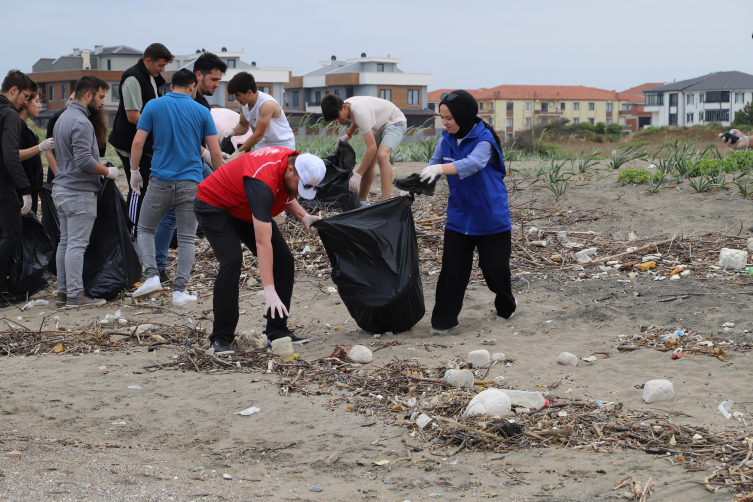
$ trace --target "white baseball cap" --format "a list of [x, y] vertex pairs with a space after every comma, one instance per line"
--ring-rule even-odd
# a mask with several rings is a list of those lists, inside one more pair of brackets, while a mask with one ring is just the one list
[[322, 159], [312, 154], [305, 153], [298, 156], [295, 160], [295, 168], [299, 175], [299, 179], [298, 192], [300, 196], [306, 199], [314, 199], [319, 188], [319, 184], [324, 179], [326, 172], [326, 168]]

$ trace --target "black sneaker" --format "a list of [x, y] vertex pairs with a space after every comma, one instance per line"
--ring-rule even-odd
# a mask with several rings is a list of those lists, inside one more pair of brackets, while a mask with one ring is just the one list
[[211, 343], [210, 348], [206, 351], [206, 355], [216, 355], [214, 356], [232, 355], [236, 353], [230, 344], [219, 340], [215, 340], [215, 341]]
[[294, 334], [286, 328], [282, 329], [276, 329], [269, 335], [266, 330], [262, 332], [267, 335], [268, 339], [270, 343], [274, 340], [286, 337], [290, 337], [293, 344], [297, 344], [301, 345], [308, 342], [308, 339], [304, 337], [299, 337]]
[[419, 173], [413, 173], [407, 177], [395, 179], [394, 184], [398, 189], [421, 195], [434, 195], [437, 179], [430, 183], [421, 181]]
[[159, 275], [160, 283], [163, 285], [171, 283], [172, 281], [165, 270], [159, 270]]

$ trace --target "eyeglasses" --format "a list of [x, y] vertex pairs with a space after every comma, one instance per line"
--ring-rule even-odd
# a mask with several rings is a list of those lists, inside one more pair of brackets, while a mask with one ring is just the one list
[[305, 184], [304, 183], [303, 188], [307, 190], [313, 189], [315, 191], [313, 192], [318, 192], [321, 187], [317, 185]]
[[25, 91], [19, 91], [24, 94], [26, 102], [27, 101], [31, 99], [31, 95], [26, 93]]
[[459, 96], [458, 95], [451, 93], [442, 93], [440, 97], [441, 100], [450, 102], [457, 98]]

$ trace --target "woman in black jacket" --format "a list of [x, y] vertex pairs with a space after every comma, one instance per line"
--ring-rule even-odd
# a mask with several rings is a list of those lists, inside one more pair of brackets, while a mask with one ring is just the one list
[[[42, 185], [44, 180], [41, 153], [54, 148], [54, 140], [51, 138], [47, 139], [40, 143], [37, 135], [27, 123], [27, 127], [23, 129], [20, 139], [20, 145], [21, 149], [19, 153], [22, 165], [31, 185], [32, 205], [32, 212], [36, 214], [38, 203], [38, 194], [42, 189]], [[24, 122], [29, 118], [33, 118], [38, 116], [41, 109], [40, 96], [35, 84], [30, 98], [27, 102], [19, 111], [19, 115]]]

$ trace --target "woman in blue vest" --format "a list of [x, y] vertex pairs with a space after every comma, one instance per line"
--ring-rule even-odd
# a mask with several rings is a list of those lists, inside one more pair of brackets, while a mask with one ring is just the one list
[[435, 306], [432, 314], [430, 334], [444, 334], [459, 324], [458, 318], [472, 270], [474, 250], [478, 248], [479, 264], [489, 289], [496, 294], [495, 304], [498, 321], [510, 319], [516, 310], [516, 302], [512, 293], [509, 263], [511, 248], [511, 224], [506, 187], [504, 183], [505, 169], [498, 137], [492, 128], [478, 117], [478, 104], [472, 95], [463, 89], [442, 94], [439, 112], [445, 131], [428, 166], [420, 172], [422, 181], [432, 181], [443, 174], [447, 176], [450, 191], [445, 229], [442, 267], [437, 285]]

